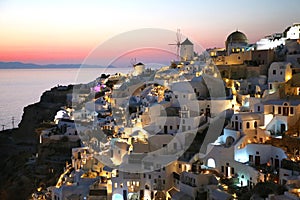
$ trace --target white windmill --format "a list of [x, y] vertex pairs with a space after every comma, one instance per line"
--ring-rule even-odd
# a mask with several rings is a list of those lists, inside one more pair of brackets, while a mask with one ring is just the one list
[[177, 60], [180, 60], [180, 55], [179, 55], [181, 43], [181, 39], [182, 35], [179, 28], [178, 30], [177, 28], [176, 37], [175, 43], [169, 44], [170, 45], [176, 45], [176, 52]]

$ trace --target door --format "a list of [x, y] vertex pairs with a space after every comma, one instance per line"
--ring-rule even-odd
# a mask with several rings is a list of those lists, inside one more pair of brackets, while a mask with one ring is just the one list
[[238, 121], [235, 121], [235, 130], [238, 131]]
[[126, 200], [127, 200], [127, 190], [123, 190], [123, 199]]
[[285, 131], [286, 127], [285, 124], [280, 124], [280, 133], [286, 132]]
[[167, 128], [168, 130], [167, 126], [164, 126], [164, 133], [167, 134], [168, 132], [168, 131]]
[[255, 165], [258, 166], [260, 165], [260, 156], [255, 156]]
[[283, 114], [284, 116], [288, 116], [289, 111], [289, 107], [283, 107]]
[[279, 159], [275, 159], [275, 168], [279, 168]]

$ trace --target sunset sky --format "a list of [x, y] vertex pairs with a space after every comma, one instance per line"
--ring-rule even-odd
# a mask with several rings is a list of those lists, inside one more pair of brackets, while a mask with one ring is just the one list
[[[237, 29], [245, 33], [250, 43], [254, 43], [264, 36], [276, 32], [281, 32], [293, 23], [300, 22], [300, 0], [279, 1], [273, 0], [263, 0], [239, 1], [229, 0], [199, 1], [165, 0], [137, 1], [131, 0], [127, 1], [117, 0], [108, 1], [90, 0], [85, 1], [67, 0], [63, 1], [59, 0], [44, 1], [34, 0], [0, 0], [0, 61], [17, 61], [41, 64], [56, 63], [82, 63], [92, 50], [104, 42], [121, 33], [142, 28], [154, 28], [170, 30], [176, 32], [176, 28], [180, 28], [182, 33], [205, 48], [214, 47], [223, 47], [228, 34]], [[174, 42], [175, 36], [164, 43]], [[113, 45], [112, 49], [119, 48]]]

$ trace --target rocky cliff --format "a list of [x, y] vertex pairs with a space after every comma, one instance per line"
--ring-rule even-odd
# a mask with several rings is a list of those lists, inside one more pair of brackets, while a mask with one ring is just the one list
[[50, 90], [43, 93], [41, 97], [39, 102], [28, 106], [24, 108], [24, 112], [18, 129], [13, 133], [13, 137], [17, 143], [25, 143], [36, 144], [37, 140], [37, 135], [36, 137], [35, 129], [39, 127], [42, 122], [49, 121], [53, 121], [54, 117], [56, 113], [61, 107], [66, 105], [67, 101], [67, 94], [72, 92], [73, 85], [72, 87], [71, 85], [61, 91], [58, 87], [53, 88]]
[[[56, 87], [43, 93], [39, 102], [28, 106], [24, 108], [24, 112], [20, 123], [19, 128], [0, 132], [0, 171], [0, 199], [28, 199], [33, 191], [42, 183], [47, 184], [49, 180], [53, 179], [51, 185], [55, 181], [61, 170], [65, 162], [54, 164], [51, 163], [51, 156], [47, 156], [47, 161], [43, 160], [46, 156], [41, 155], [33, 162], [30, 161], [38, 151], [47, 153], [47, 151], [39, 151], [42, 145], [38, 145], [38, 134], [36, 130], [41, 127], [41, 123], [46, 122], [53, 121], [56, 112], [63, 106], [67, 105], [67, 94], [72, 93], [73, 86], [66, 87]], [[51, 150], [51, 152], [59, 152], [62, 157], [65, 157], [69, 156], [71, 147], [78, 146], [78, 143], [71, 143], [67, 141], [62, 141], [55, 144], [45, 144], [49, 146], [45, 150]], [[52, 166], [51, 174], [49, 174], [49, 166]], [[45, 170], [41, 174], [41, 170], [44, 166]], [[57, 149], [58, 146], [61, 149]]]

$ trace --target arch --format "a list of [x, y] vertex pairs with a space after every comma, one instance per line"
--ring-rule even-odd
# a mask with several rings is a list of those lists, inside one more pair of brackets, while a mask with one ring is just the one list
[[216, 168], [216, 164], [214, 159], [213, 158], [209, 158], [207, 161], [207, 166], [211, 168]]

